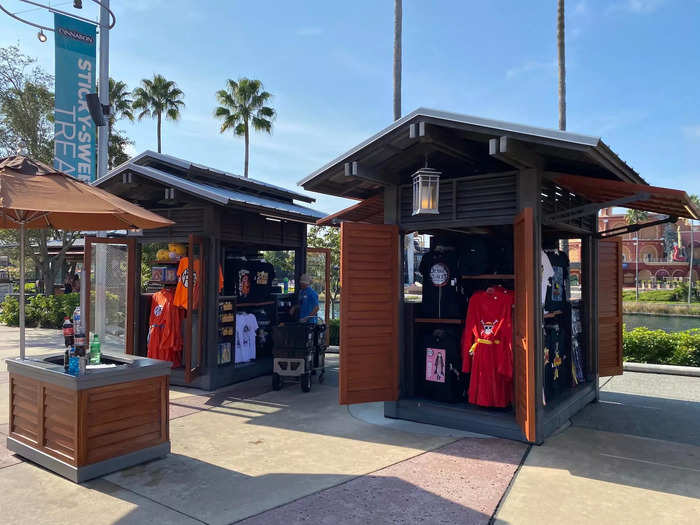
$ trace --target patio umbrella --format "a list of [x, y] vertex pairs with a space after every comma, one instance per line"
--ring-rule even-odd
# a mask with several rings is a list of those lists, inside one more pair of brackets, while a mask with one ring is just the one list
[[20, 358], [25, 358], [25, 344], [24, 251], [25, 229], [53, 228], [67, 230], [147, 229], [170, 226], [173, 222], [98, 188], [89, 185], [39, 162], [23, 156], [14, 156], [0, 159], [0, 228], [20, 230], [20, 306], [19, 310], [20, 332]]

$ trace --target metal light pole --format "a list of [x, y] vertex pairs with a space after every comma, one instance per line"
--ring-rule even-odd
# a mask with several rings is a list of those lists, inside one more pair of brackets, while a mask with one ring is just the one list
[[688, 298], [688, 304], [690, 305], [692, 296], [693, 276], [694, 250], [694, 228], [693, 221], [694, 220], [690, 219], [690, 258], [689, 275]]
[[[110, 0], [102, 0], [100, 4], [100, 25], [99, 74], [99, 80], [98, 93], [100, 102], [103, 107], [109, 107], [110, 102], [109, 97], [109, 47], [110, 19], [109, 8]], [[97, 178], [100, 178], [107, 174], [108, 162], [109, 126], [102, 126], [98, 133], [98, 168]], [[109, 118], [109, 114], [105, 116]]]
[[635, 295], [637, 303], [639, 300], [639, 277], [638, 279], [639, 273], [639, 248], [638, 231], [635, 234], [635, 267], [636, 265], [635, 274], [635, 283], [636, 293]]

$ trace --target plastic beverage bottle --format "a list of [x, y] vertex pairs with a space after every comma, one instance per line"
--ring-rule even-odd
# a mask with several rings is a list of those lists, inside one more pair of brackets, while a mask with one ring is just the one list
[[74, 337], [74, 328], [73, 324], [68, 316], [65, 316], [64, 321], [62, 326], [62, 330], [64, 337], [64, 343], [67, 348], [73, 345]]
[[90, 350], [89, 354], [90, 364], [100, 364], [101, 360], [101, 344], [99, 338], [97, 334], [95, 334], [92, 341], [90, 345]]

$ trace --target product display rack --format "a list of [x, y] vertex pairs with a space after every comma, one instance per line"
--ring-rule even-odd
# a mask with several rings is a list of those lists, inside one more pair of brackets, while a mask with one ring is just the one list
[[233, 364], [235, 352], [235, 334], [236, 312], [237, 309], [235, 296], [219, 296], [218, 301], [217, 324], [217, 332], [218, 336], [217, 343], [217, 365], [222, 366]]

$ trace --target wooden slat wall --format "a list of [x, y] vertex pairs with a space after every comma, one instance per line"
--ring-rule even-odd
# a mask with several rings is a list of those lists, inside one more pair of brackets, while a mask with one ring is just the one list
[[167, 433], [163, 424], [163, 407], [161, 402], [163, 393], [163, 389], [167, 389], [167, 377], [158, 377], [149, 380], [116, 384], [80, 392], [82, 406], [84, 397], [85, 417], [85, 435], [80, 438], [86, 440], [85, 453], [85, 464], [90, 464], [158, 444], [167, 440]]
[[394, 225], [378, 225], [344, 222], [341, 226], [341, 281], [340, 378], [339, 399], [341, 404], [397, 400], [399, 391], [398, 348], [398, 290], [399, 283], [398, 248], [398, 227]]
[[620, 237], [598, 240], [598, 288], [597, 292], [598, 318], [598, 371], [600, 376], [622, 375], [623, 354], [622, 341], [622, 287], [623, 283], [621, 249], [622, 245]]
[[457, 220], [465, 226], [504, 224], [511, 224], [517, 212], [517, 175], [513, 172], [449, 179], [441, 179], [440, 183], [439, 214], [431, 216], [412, 216], [412, 185], [405, 185], [400, 188], [400, 218], [402, 226], [427, 226], [436, 221]]
[[270, 221], [257, 214], [238, 211], [220, 210], [221, 228], [220, 236], [223, 241], [234, 242], [246, 242], [275, 247], [275, 246], [293, 248], [301, 246], [306, 232], [306, 224], [290, 221]]
[[516, 419], [528, 440], [534, 442], [536, 437], [535, 368], [536, 359], [535, 320], [535, 289], [534, 246], [534, 221], [532, 208], [525, 208], [514, 221], [514, 253], [518, 255], [515, 259], [515, 339], [513, 345], [514, 356], [515, 404]]
[[186, 239], [189, 234], [194, 233], [204, 233], [205, 225], [205, 216], [207, 209], [206, 207], [183, 207], [168, 209], [152, 209], [151, 211], [169, 219], [176, 223], [168, 228], [162, 228], [147, 230], [143, 230], [143, 239]]
[[168, 376], [79, 391], [70, 390], [17, 375], [10, 375], [10, 436], [60, 460], [75, 466], [82, 466], [168, 441], [169, 437], [168, 396]]

